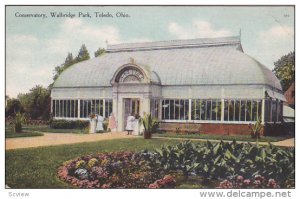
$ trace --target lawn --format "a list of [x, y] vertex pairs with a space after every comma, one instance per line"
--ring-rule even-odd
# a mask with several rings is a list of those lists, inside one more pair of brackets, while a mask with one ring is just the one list
[[[154, 136], [152, 137], [163, 137], [178, 138], [195, 139], [199, 139], [218, 140], [231, 140], [231, 141], [235, 139], [237, 141], [243, 141], [256, 142], [256, 139], [251, 138], [251, 136], [249, 135], [223, 135], [203, 134], [185, 134], [167, 133], [157, 133], [152, 135]], [[259, 142], [275, 142], [290, 138], [291, 137], [285, 136], [278, 136], [274, 137], [268, 136], [264, 136], [259, 139]]]
[[12, 188], [72, 188], [72, 186], [59, 180], [57, 176], [57, 168], [62, 165], [62, 163], [75, 157], [103, 152], [124, 151], [140, 151], [144, 149], [148, 149], [161, 148], [162, 145], [174, 145], [180, 142], [176, 140], [161, 140], [157, 139], [145, 140], [141, 138], [134, 139], [124, 139], [104, 141], [77, 144], [46, 147], [42, 147], [26, 149], [6, 150], [5, 173], [5, 183]]
[[20, 133], [16, 133], [14, 132], [10, 129], [5, 129], [5, 138], [13, 138], [26, 137], [39, 136], [43, 136], [43, 133], [38, 132], [24, 131]]

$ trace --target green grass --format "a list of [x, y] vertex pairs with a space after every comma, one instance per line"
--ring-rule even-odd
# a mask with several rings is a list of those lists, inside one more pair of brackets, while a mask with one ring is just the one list
[[[251, 138], [251, 136], [249, 135], [222, 135], [202, 134], [185, 134], [167, 133], [156, 133], [158, 134], [153, 134], [153, 137], [159, 137], [178, 138], [196, 139], [200, 139], [219, 140], [231, 140], [231, 141], [235, 139], [237, 141], [245, 141], [256, 142], [256, 139]], [[262, 142], [275, 142], [290, 138], [291, 137], [285, 136], [278, 136], [274, 137], [268, 136], [264, 136], [266, 137], [262, 137], [257, 141]]]
[[43, 133], [37, 132], [26, 131], [22, 130], [24, 131], [20, 133], [16, 133], [14, 132], [10, 129], [5, 129], [5, 138], [13, 138], [28, 137], [39, 136], [43, 136]]
[[147, 140], [140, 138], [136, 138], [134, 139], [126, 139], [110, 140], [86, 143], [67, 145], [63, 145], [47, 147], [43, 147], [23, 149], [7, 150], [5, 160], [5, 183], [12, 188], [72, 188], [72, 186], [59, 180], [57, 176], [57, 168], [62, 165], [62, 163], [75, 157], [103, 152], [122, 151], [140, 151], [144, 149], [149, 149], [160, 148], [163, 144], [168, 145], [174, 145], [180, 142], [179, 140], [167, 140], [153, 139]]

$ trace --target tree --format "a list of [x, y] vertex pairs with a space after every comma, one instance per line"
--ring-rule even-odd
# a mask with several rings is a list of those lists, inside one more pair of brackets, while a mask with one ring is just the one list
[[90, 59], [90, 56], [88, 51], [85, 45], [86, 44], [83, 44], [80, 49], [78, 54], [76, 58], [76, 63]]
[[[72, 53], [68, 53], [67, 58], [66, 56], [65, 61], [62, 65], [61, 63], [61, 66], [56, 66], [54, 70], [54, 74], [55, 73], [53, 78], [54, 82], [62, 72], [66, 69], [77, 62], [75, 60], [73, 57]], [[52, 87], [52, 83], [50, 86]]]
[[[62, 72], [72, 65], [82, 61], [90, 59], [90, 56], [88, 51], [85, 45], [86, 44], [83, 44], [80, 49], [78, 54], [76, 58], [73, 58], [73, 57], [72, 53], [68, 53], [67, 57], [65, 58], [65, 62], [59, 66], [56, 66], [54, 70], [54, 74], [53, 78], [54, 82], [59, 76]], [[53, 83], [47, 87], [51, 89], [53, 85]]]
[[295, 54], [294, 52], [290, 52], [289, 54], [282, 56], [279, 60], [274, 63], [275, 67], [273, 70], [273, 71], [278, 79], [280, 80], [283, 90], [284, 91], [286, 91], [295, 80]]
[[5, 111], [5, 115], [6, 117], [11, 116], [15, 116], [16, 113], [19, 112], [23, 113], [24, 112], [24, 108], [21, 103], [19, 99], [17, 99], [11, 98], [13, 99], [8, 99], [7, 101], [7, 105]]
[[63, 62], [63, 67], [66, 68], [67, 68], [75, 63], [75, 61], [73, 57], [72, 53], [68, 53], [67, 57], [66, 58], [64, 64]]
[[102, 55], [106, 52], [104, 48], [98, 48], [98, 50], [94, 53], [95, 57], [101, 56]]
[[28, 116], [32, 119], [42, 119], [46, 120], [49, 119], [50, 115], [50, 102], [51, 104], [50, 95], [50, 91], [47, 89], [39, 85], [38, 85], [31, 89], [29, 93], [23, 94], [19, 94], [18, 97]]

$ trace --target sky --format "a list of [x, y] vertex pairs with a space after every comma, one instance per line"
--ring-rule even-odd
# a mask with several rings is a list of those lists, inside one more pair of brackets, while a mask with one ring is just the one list
[[[26, 93], [36, 85], [48, 86], [53, 80], [54, 68], [62, 64], [69, 52], [76, 56], [82, 43], [86, 45], [92, 58], [94, 57], [94, 53], [99, 47], [104, 48], [109, 44], [186, 39], [238, 36], [241, 29], [241, 41], [244, 52], [259, 61], [271, 70], [274, 68], [274, 62], [284, 55], [294, 50], [294, 7], [289, 6], [176, 6], [74, 6], [6, 6], [6, 96], [15, 97], [20, 93]], [[50, 17], [53, 12], [65, 14], [74, 14], [76, 17]], [[38, 17], [20, 17], [25, 14], [45, 14], [48, 18]], [[96, 13], [110, 14], [114, 17], [96, 17]], [[117, 13], [126, 14], [130, 17], [116, 17]], [[89, 13], [91, 17], [79, 17], [80, 11], [83, 15]]]

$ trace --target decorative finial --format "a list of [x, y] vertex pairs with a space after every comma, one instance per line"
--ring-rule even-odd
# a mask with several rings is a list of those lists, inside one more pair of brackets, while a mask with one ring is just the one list
[[134, 58], [130, 57], [129, 60], [130, 63], [132, 64], [136, 63], [135, 62]]

